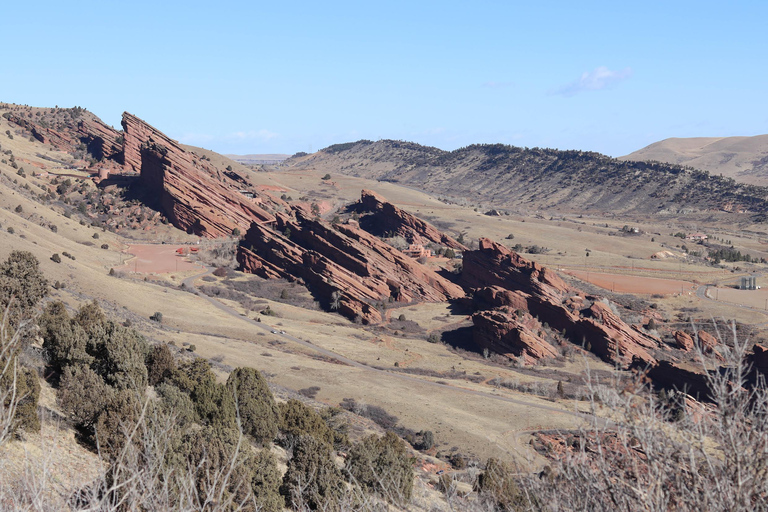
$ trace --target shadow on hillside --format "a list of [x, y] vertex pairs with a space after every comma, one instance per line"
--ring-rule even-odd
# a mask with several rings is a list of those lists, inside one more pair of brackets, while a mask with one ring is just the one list
[[443, 332], [441, 336], [441, 341], [446, 344], [456, 349], [461, 349], [470, 352], [481, 354], [481, 350], [473, 343], [473, 326], [467, 326]]

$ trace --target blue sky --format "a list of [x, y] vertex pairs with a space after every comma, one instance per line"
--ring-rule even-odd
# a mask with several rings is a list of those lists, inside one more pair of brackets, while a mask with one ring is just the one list
[[42, 106], [83, 106], [118, 128], [122, 111], [132, 112], [179, 141], [227, 153], [290, 153], [320, 149], [330, 144], [361, 139], [393, 138], [453, 149], [473, 143], [505, 143], [519, 146], [593, 150], [617, 157], [667, 137], [752, 135], [768, 133], [768, 34], [768, 1], [575, 2], [571, 1], [381, 2], [201, 2], [199, 1], [4, 2], [2, 10], [6, 37], [0, 55], [0, 101]]

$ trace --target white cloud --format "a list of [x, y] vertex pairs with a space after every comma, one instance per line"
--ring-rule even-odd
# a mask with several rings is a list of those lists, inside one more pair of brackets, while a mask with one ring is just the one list
[[632, 76], [632, 69], [628, 67], [621, 70], [613, 71], [604, 66], [600, 66], [592, 71], [582, 73], [581, 77], [552, 91], [551, 94], [561, 95], [567, 97], [571, 97], [581, 92], [588, 91], [595, 91], [605, 89]]

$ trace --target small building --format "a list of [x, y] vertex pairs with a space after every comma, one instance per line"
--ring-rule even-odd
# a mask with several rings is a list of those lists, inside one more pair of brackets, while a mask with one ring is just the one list
[[688, 235], [687, 235], [685, 239], [691, 241], [704, 241], [708, 240], [708, 236], [706, 234], [700, 233], [693, 233]]
[[413, 258], [418, 259], [424, 257], [428, 258], [432, 256], [432, 251], [429, 249], [425, 249], [422, 244], [411, 244], [408, 248], [403, 251], [405, 254]]

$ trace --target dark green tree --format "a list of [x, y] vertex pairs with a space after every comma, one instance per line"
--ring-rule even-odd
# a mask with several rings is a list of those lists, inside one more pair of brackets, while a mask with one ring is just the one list
[[284, 497], [286, 506], [295, 510], [312, 510], [335, 511], [340, 510], [339, 503], [344, 493], [344, 482], [341, 472], [334, 462], [330, 446], [310, 436], [302, 436], [297, 439], [293, 451], [293, 456], [289, 462], [287, 471], [284, 476], [280, 492]]
[[243, 430], [247, 434], [253, 437], [256, 442], [262, 444], [272, 441], [277, 434], [279, 414], [274, 398], [262, 374], [253, 368], [236, 368], [230, 375], [227, 381], [227, 387], [231, 395], [236, 397]]
[[148, 383], [152, 386], [156, 386], [165, 380], [171, 377], [176, 368], [175, 361], [169, 347], [165, 344], [160, 344], [153, 347], [148, 354], [146, 363], [148, 374]]
[[286, 440], [285, 445], [291, 447], [299, 437], [308, 435], [314, 437], [319, 441], [326, 443], [333, 447], [334, 437], [333, 433], [324, 419], [310, 407], [295, 399], [291, 399], [286, 402], [279, 404], [280, 418], [280, 425], [279, 430]]
[[351, 480], [370, 492], [373, 492], [402, 507], [411, 500], [414, 474], [411, 459], [408, 454], [404, 441], [391, 431], [380, 437], [372, 435], [365, 438], [350, 450], [345, 469]]
[[9, 321], [11, 326], [17, 326], [23, 314], [28, 316], [41, 299], [47, 295], [49, 286], [47, 281], [39, 268], [39, 263], [33, 254], [27, 251], [20, 251], [16, 250], [11, 252], [6, 261], [0, 264], [0, 307], [4, 310], [11, 304], [9, 312], [10, 316]]
[[46, 305], [45, 309], [39, 320], [39, 324], [43, 341], [43, 346], [48, 362], [55, 371], [62, 372], [65, 367], [72, 365], [90, 365], [93, 361], [93, 357], [87, 352], [89, 339], [88, 334], [82, 326], [70, 318], [63, 303], [59, 301], [55, 301]]
[[279, 512], [283, 510], [284, 500], [280, 494], [281, 474], [277, 465], [277, 458], [266, 448], [259, 451], [250, 459], [249, 464], [251, 471], [251, 488], [254, 495], [255, 501], [260, 511], [267, 512]]
[[95, 424], [114, 391], [106, 384], [102, 378], [89, 367], [84, 365], [71, 365], [64, 368], [60, 381], [57, 397], [60, 406], [70, 420], [77, 426], [83, 428], [90, 428]]
[[217, 383], [209, 362], [201, 358], [197, 358], [190, 362], [180, 365], [171, 378], [171, 382], [189, 395], [194, 404], [198, 419], [207, 425], [219, 425], [226, 428], [235, 428], [236, 424], [235, 404], [232, 393], [223, 385]]
[[130, 389], [123, 389], [112, 394], [106, 402], [103, 412], [99, 416], [95, 428], [96, 442], [101, 456], [109, 460], [115, 459], [122, 451], [127, 442], [136, 442], [134, 430], [141, 414], [141, 404], [134, 390]]

